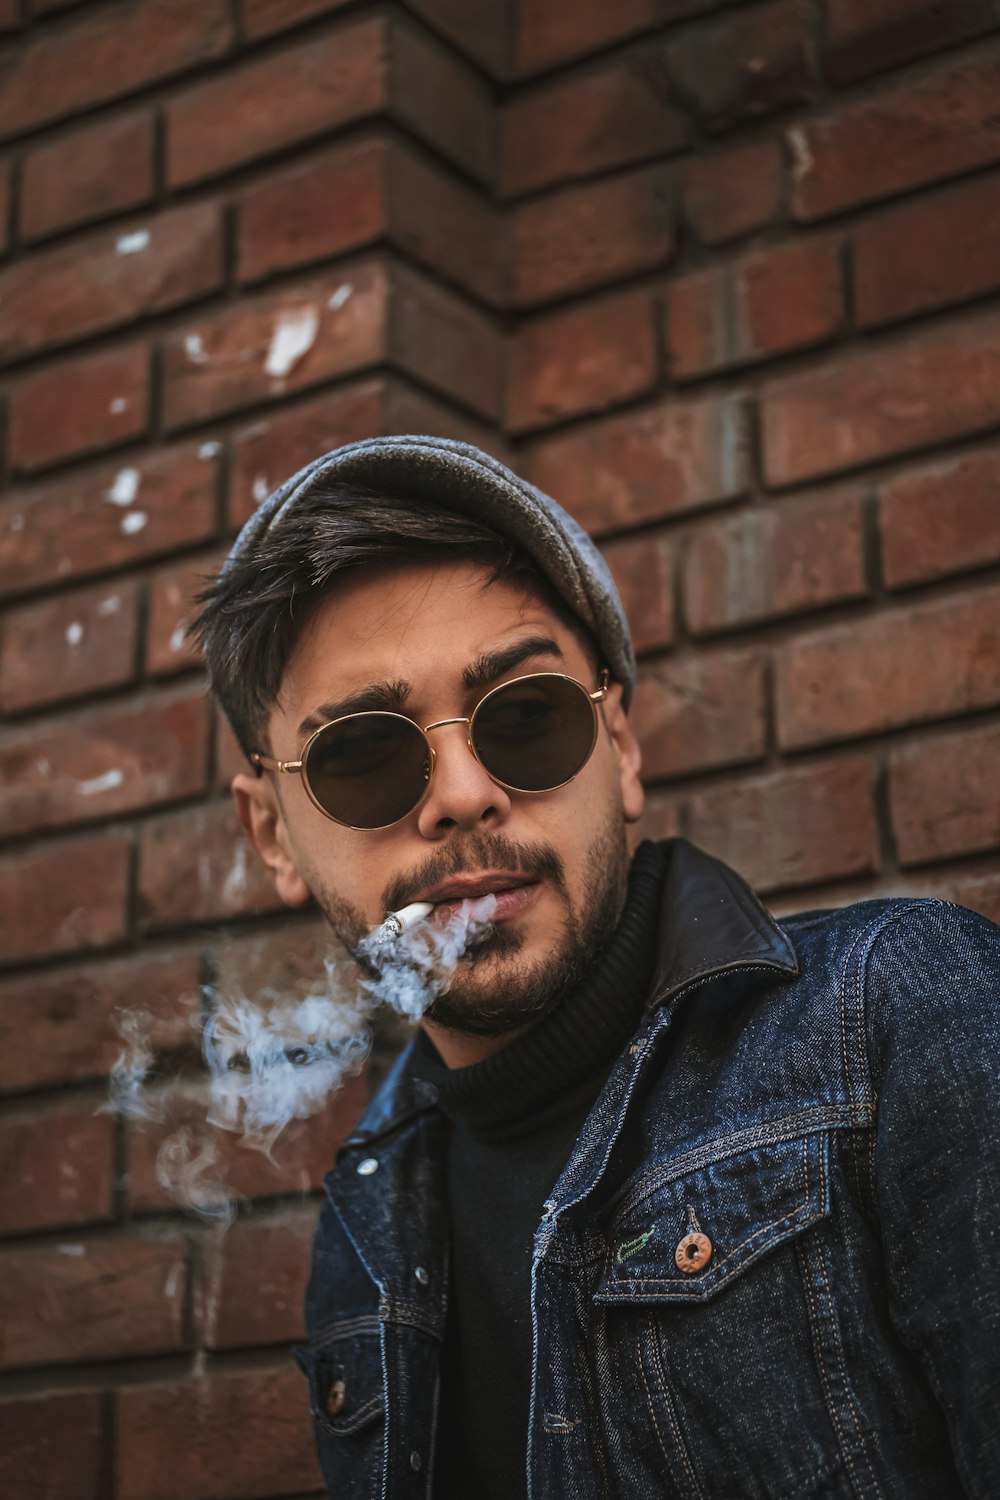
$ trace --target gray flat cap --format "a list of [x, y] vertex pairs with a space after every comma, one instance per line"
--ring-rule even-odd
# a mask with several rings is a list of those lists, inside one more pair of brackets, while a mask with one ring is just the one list
[[590, 537], [559, 504], [473, 445], [429, 436], [395, 436], [368, 439], [337, 448], [310, 463], [273, 492], [245, 525], [234, 544], [223, 572], [234, 558], [257, 546], [265, 532], [274, 532], [299, 500], [323, 482], [350, 482], [397, 497], [423, 501], [478, 519], [517, 545], [528, 554], [574, 614], [589, 628], [614, 676], [623, 686], [626, 707], [631, 698], [635, 681], [635, 661], [628, 624], [610, 570]]

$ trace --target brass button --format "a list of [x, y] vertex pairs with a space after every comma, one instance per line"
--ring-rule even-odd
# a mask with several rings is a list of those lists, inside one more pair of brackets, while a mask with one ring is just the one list
[[702, 1232], [692, 1232], [683, 1237], [678, 1244], [675, 1253], [675, 1262], [681, 1271], [688, 1274], [698, 1272], [706, 1266], [711, 1258], [713, 1249], [710, 1239]]
[[341, 1378], [336, 1380], [331, 1384], [326, 1401], [326, 1409], [329, 1416], [333, 1419], [340, 1414], [345, 1404], [346, 1382]]

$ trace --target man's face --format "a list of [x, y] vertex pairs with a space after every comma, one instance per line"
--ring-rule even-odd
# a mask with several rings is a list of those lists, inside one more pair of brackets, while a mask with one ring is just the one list
[[[522, 1026], [552, 1006], [584, 970], [617, 921], [624, 896], [627, 861], [625, 822], [639, 815], [638, 753], [614, 683], [599, 713], [599, 735], [593, 755], [576, 778], [557, 790], [533, 794], [506, 790], [492, 781], [468, 748], [466, 724], [452, 723], [430, 730], [436, 758], [428, 791], [418, 808], [390, 828], [364, 832], [339, 825], [316, 810], [298, 776], [266, 777], [236, 777], [234, 789], [246, 829], [274, 873], [279, 891], [291, 905], [315, 896], [339, 938], [351, 949], [388, 911], [422, 898], [439, 903], [432, 921], [445, 921], [464, 895], [498, 894], [493, 936], [463, 959], [450, 989], [428, 1013], [432, 1024], [467, 1033], [500, 1035]], [[337, 715], [339, 705], [362, 694], [425, 725], [469, 714], [488, 689], [527, 673], [555, 671], [574, 677], [590, 691], [598, 686], [596, 670], [578, 636], [546, 606], [510, 583], [487, 584], [487, 570], [470, 563], [439, 563], [364, 572], [340, 586], [309, 620], [287, 668], [270, 724], [271, 754], [296, 760], [312, 727]]]

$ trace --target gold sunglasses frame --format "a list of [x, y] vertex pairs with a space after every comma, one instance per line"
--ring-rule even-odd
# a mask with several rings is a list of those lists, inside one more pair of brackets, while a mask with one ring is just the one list
[[[471, 754], [494, 784], [522, 795], [541, 795], [569, 784], [584, 768], [592, 756], [599, 733], [597, 705], [607, 699], [610, 677], [609, 669], [602, 668], [599, 675], [599, 688], [593, 692], [577, 679], [563, 673], [531, 673], [499, 684], [483, 695], [469, 716], [450, 717], [421, 726], [405, 715], [381, 710], [369, 710], [343, 715], [320, 726], [307, 739], [297, 760], [284, 761], [254, 751], [249, 758], [259, 774], [264, 770], [288, 774], [300, 774], [307, 796], [321, 814], [339, 825], [357, 831], [373, 832], [396, 826], [420, 807], [430, 788], [437, 754], [427, 736], [432, 729], [460, 723], [468, 725], [466, 744]], [[351, 824], [337, 817], [320, 803], [313, 791], [305, 768], [310, 749], [317, 737], [335, 726], [356, 718], [372, 716], [399, 719], [418, 730], [424, 739], [429, 753], [429, 765], [424, 792], [408, 811], [391, 822], [371, 827]], [[590, 705], [593, 719], [593, 732], [586, 756], [571, 776], [553, 786], [532, 791], [515, 787], [492, 774], [478, 755], [472, 741], [473, 722], [483, 706], [497, 694], [515, 685], [541, 678], [569, 682], [579, 689]]]

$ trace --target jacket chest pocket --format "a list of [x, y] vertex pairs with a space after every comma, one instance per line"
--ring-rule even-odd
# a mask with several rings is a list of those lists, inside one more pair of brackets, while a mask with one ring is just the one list
[[379, 1324], [376, 1318], [358, 1318], [318, 1331], [311, 1345], [295, 1350], [296, 1360], [307, 1376], [318, 1456], [330, 1494], [369, 1500], [382, 1493], [384, 1400]]
[[727, 1495], [775, 1500], [797, 1496], [855, 1494], [842, 1483], [844, 1448], [840, 1409], [845, 1397], [828, 1379], [831, 1308], [820, 1304], [802, 1249], [817, 1238], [807, 1233], [829, 1216], [829, 1136], [818, 1133], [795, 1139], [755, 1144], [709, 1160], [710, 1149], [658, 1167], [636, 1183], [607, 1227], [608, 1257], [594, 1294], [622, 1380], [633, 1385], [630, 1398], [654, 1431], [634, 1434], [673, 1479], [672, 1494], [688, 1497]]

